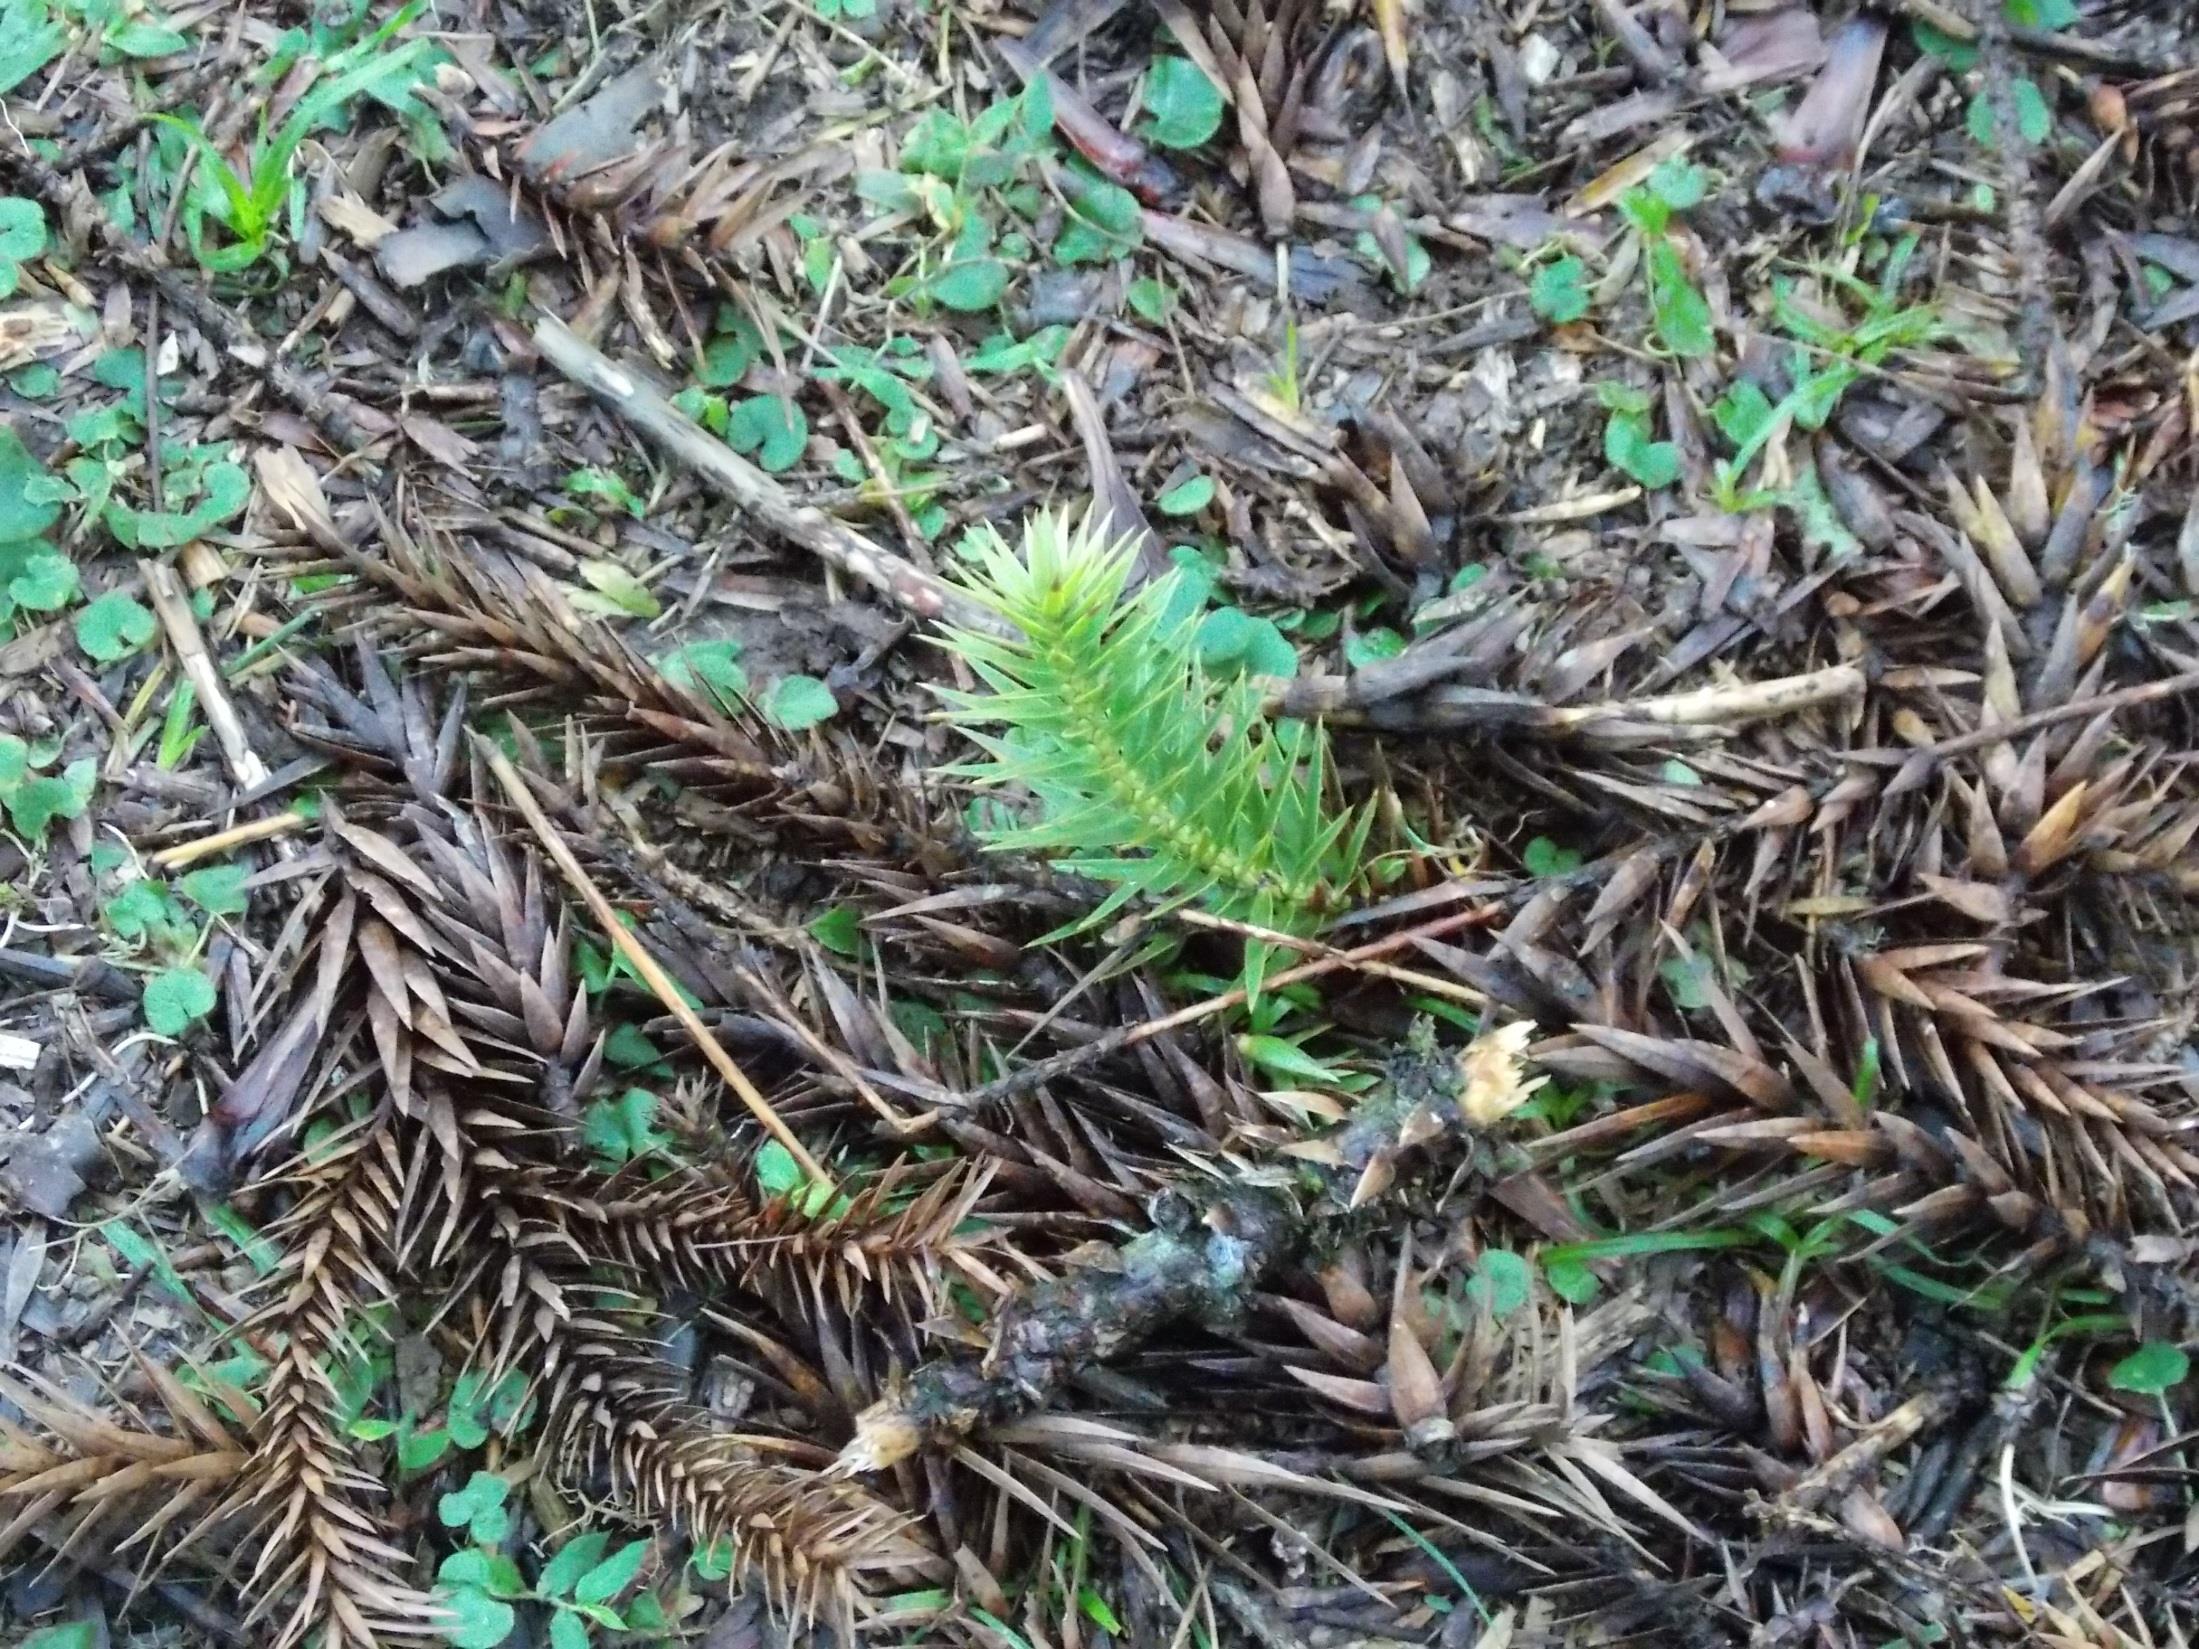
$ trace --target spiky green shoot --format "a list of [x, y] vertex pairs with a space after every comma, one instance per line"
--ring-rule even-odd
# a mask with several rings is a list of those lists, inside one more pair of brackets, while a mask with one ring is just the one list
[[1255, 683], [1212, 679], [1197, 664], [1193, 623], [1174, 602], [1177, 574], [1124, 599], [1134, 551], [1128, 542], [1107, 543], [1091, 523], [1048, 512], [1028, 522], [1020, 549], [986, 528], [966, 543], [968, 594], [1016, 627], [1020, 642], [956, 630], [951, 641], [989, 691], [946, 693], [951, 718], [991, 759], [951, 770], [989, 786], [1024, 786], [1040, 803], [1036, 819], [985, 829], [994, 847], [1059, 855], [1063, 868], [1111, 885], [1114, 891], [1081, 927], [1101, 922], [1134, 898], [1167, 908], [1195, 902], [1220, 916], [1285, 933], [1307, 933], [1339, 905], [1357, 864], [1371, 815], [1365, 808], [1335, 815], [1324, 808], [1327, 744], [1318, 726], [1266, 719]]

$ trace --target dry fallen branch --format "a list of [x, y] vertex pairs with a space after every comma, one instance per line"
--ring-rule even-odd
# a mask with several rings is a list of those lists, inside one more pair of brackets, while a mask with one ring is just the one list
[[[1155, 1201], [1153, 1228], [1108, 1255], [1026, 1291], [998, 1310], [983, 1359], [941, 1358], [923, 1366], [862, 1414], [838, 1464], [843, 1472], [881, 1471], [928, 1442], [944, 1442], [1041, 1406], [1066, 1377], [1120, 1356], [1175, 1319], [1222, 1327], [1242, 1314], [1250, 1292], [1310, 1238], [1322, 1221], [1372, 1200], [1390, 1185], [1403, 1154], [1441, 1139], [1478, 1136], [1528, 1097], [1539, 1082], [1524, 1076], [1520, 1056], [1533, 1026], [1519, 1021], [1483, 1035], [1457, 1055], [1439, 1052], [1425, 1030], [1391, 1062], [1384, 1085], [1332, 1133], [1286, 1148], [1266, 1167], [1219, 1180], [1190, 1179]], [[1293, 1171], [1310, 1174], [1322, 1193], [1303, 1203], [1288, 1190]]]
[[712, 488], [769, 531], [807, 551], [841, 573], [874, 588], [911, 614], [993, 634], [1008, 634], [999, 618], [934, 576], [876, 544], [814, 506], [799, 503], [781, 485], [680, 412], [659, 389], [636, 372], [616, 364], [554, 317], [545, 314], [535, 325], [534, 342], [552, 366], [594, 394]]

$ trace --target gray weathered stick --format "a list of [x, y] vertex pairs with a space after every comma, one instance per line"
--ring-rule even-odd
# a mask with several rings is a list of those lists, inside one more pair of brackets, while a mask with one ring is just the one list
[[998, 616], [910, 562], [882, 548], [818, 508], [800, 503], [774, 480], [678, 410], [653, 383], [609, 359], [553, 316], [545, 315], [535, 325], [534, 340], [544, 359], [568, 378], [590, 391], [677, 461], [768, 530], [806, 550], [852, 578], [873, 587], [915, 617], [943, 620], [956, 627], [1012, 638], [1016, 633]]

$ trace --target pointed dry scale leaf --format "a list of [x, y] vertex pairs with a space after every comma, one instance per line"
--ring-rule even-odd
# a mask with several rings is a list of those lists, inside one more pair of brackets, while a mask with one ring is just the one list
[[[799, 761], [784, 735], [758, 717], [729, 718], [706, 689], [677, 686], [600, 622], [577, 619], [540, 572], [421, 515], [410, 532], [386, 520], [382, 556], [347, 555], [346, 566], [364, 581], [400, 596], [405, 618], [443, 641], [427, 662], [508, 679], [515, 675], [537, 677], [578, 694], [595, 727], [611, 736], [610, 755], [622, 763], [643, 763], [725, 799], [746, 818], [761, 814], [809, 831], [838, 836], [865, 852], [936, 850], [951, 836], [932, 826], [919, 795], [875, 776], [854, 749], [826, 736], [805, 741]], [[829, 773], [806, 773], [800, 765], [824, 754], [835, 763]]]
[[[973, 1275], [969, 1262], [1010, 1253], [988, 1231], [967, 1229], [986, 1188], [988, 1171], [953, 1169], [904, 1202], [916, 1176], [894, 1170], [836, 1200], [834, 1208], [810, 1215], [790, 1197], [759, 1204], [694, 1172], [677, 1172], [620, 1194], [612, 1184], [566, 1173], [545, 1179], [542, 1206], [546, 1219], [581, 1241], [589, 1254], [620, 1261], [651, 1288], [664, 1277], [698, 1289], [720, 1286], [772, 1290], [799, 1312], [809, 1298], [827, 1293], [849, 1311], [882, 1303], [916, 1318], [944, 1310], [943, 1286], [952, 1278]], [[523, 1180], [516, 1194], [530, 1195]]]

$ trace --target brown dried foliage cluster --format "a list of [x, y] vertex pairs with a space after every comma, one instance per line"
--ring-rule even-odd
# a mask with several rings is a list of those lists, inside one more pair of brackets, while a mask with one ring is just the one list
[[10, 1390], [44, 1435], [11, 1434], [0, 1479], [18, 1536], [47, 1519], [64, 1550], [129, 1517], [133, 1545], [173, 1541], [217, 1554], [277, 1643], [368, 1644], [434, 1633], [438, 1616], [376, 1510], [386, 1492], [343, 1427], [331, 1371], [384, 1304], [446, 1322], [486, 1379], [519, 1370], [541, 1408], [540, 1461], [591, 1492], [605, 1488], [640, 1519], [674, 1521], [699, 1541], [728, 1540], [754, 1581], [792, 1614], [845, 1613], [857, 1576], [922, 1561], [895, 1512], [857, 1485], [825, 1478], [791, 1439], [726, 1434], [684, 1400], [660, 1354], [651, 1303], [667, 1288], [695, 1288], [768, 1322], [771, 1310], [837, 1323], [853, 1341], [905, 1339], [915, 1315], [934, 1309], [948, 1258], [990, 1246], [964, 1230], [981, 1185], [960, 1171], [911, 1163], [813, 1214], [758, 1192], [741, 1156], [639, 1178], [590, 1168], [576, 1119], [604, 1076], [603, 1035], [577, 973], [573, 927], [533, 843], [512, 837], [478, 761], [459, 747], [463, 698], [437, 716], [415, 678], [398, 687], [362, 648], [357, 696], [326, 675], [306, 683], [361, 771], [329, 805], [254, 1014], [258, 1051], [211, 1109], [181, 1167], [190, 1184], [214, 1192], [249, 1177], [287, 1209], [269, 1229], [285, 1256], [242, 1334], [272, 1367], [256, 1395], [223, 1390], [232, 1424], [160, 1369], [148, 1372], [174, 1435], [99, 1421], [57, 1393]]
[[[1586, 1234], [1549, 1174], [1600, 1157], [1607, 1192], [1664, 1165], [1708, 1166], [1713, 1218], [1769, 1207], [1883, 1215], [1899, 1243], [1994, 1236], [2008, 1272], [2071, 1267], [2119, 1286], [2137, 1322], [2174, 1335], [2194, 1317], [2177, 1261], [2196, 1199], [2189, 1084], [2163, 1054], [2190, 1022], [2181, 955], [2198, 818], [2183, 710], [2150, 686], [2172, 673], [2127, 616], [2180, 536], [2117, 504], [2144, 476], [2054, 393], [2001, 427], [2002, 471], [1899, 514], [1885, 543], [1820, 588], [1807, 644], [1871, 666], [1862, 698], [1717, 741], [1511, 746], [1503, 772], [1634, 831], [1581, 870], [1539, 885], [1484, 881], [1485, 919], [1412, 947], [1428, 967], [1540, 1026], [1539, 1068], [1632, 1097], [1573, 1128], [1463, 1162], [1433, 1129], [1435, 1178], [1344, 1125], [1323, 1144], [1173, 1040], [934, 1119], [962, 1166], [899, 1155], [827, 1210], [766, 1197], [715, 1117], [690, 1108], [691, 1167], [611, 1176], [586, 1165], [575, 1120], [604, 1078], [603, 1023], [579, 981], [575, 926], [534, 839], [515, 833], [468, 740], [463, 693], [438, 710], [418, 675], [394, 682], [365, 647], [349, 674], [301, 672], [294, 734], [346, 763], [252, 1014], [254, 1054], [208, 1117], [184, 1169], [202, 1187], [258, 1178], [287, 1253], [245, 1335], [270, 1354], [264, 1390], [218, 1393], [232, 1420], [159, 1369], [145, 1371], [165, 1421], [117, 1425], [52, 1392], [10, 1389], [36, 1427], [6, 1439], [0, 1497], [65, 1546], [128, 1522], [133, 1548], [183, 1544], [216, 1556], [281, 1640], [369, 1645], [432, 1632], [436, 1606], [381, 1523], [373, 1463], [337, 1423], [329, 1369], [375, 1303], [425, 1301], [485, 1374], [520, 1369], [539, 1403], [538, 1462], [629, 1515], [735, 1545], [746, 1579], [792, 1613], [856, 1619], [871, 1599], [929, 1576], [1015, 1573], [1064, 1505], [1086, 1511], [1160, 1596], [1205, 1503], [1260, 1522], [1268, 1496], [1396, 1519], [1487, 1555], [1493, 1584], [1593, 1580], [1578, 1617], [1617, 1631], [1699, 1595], [1640, 1543], [1705, 1539], [1702, 1519], [1750, 1492], [1778, 1539], [1752, 1560], [1747, 1584], [1779, 1585], [1781, 1542], [1834, 1534], [1878, 1555], [1885, 1591], [1862, 1618], [1904, 1620], [1941, 1576], [1902, 1554], [1961, 1520], [1976, 1475], [1882, 1471], [1912, 1434], [1979, 1400], [1974, 1379], [1949, 1372], [1867, 1426], [1835, 1417], [1818, 1282], [1740, 1278], [1699, 1333], [1708, 1358], [1648, 1388], [1657, 1424], [1616, 1427], [1605, 1393], [1658, 1308], [1607, 1265], [1608, 1301], [1577, 1313], [1540, 1292], [1503, 1317], [1470, 1289], [1477, 1243], [1444, 1238], [1478, 1188], [1556, 1241]], [[1210, 1348], [1091, 1337], [1140, 1401], [1125, 1410], [1063, 1386], [907, 1441], [928, 1446], [867, 1479], [833, 1469], [833, 1448], [918, 1367], [1003, 1368], [1004, 1343], [957, 1324], [950, 1283], [997, 1300], [1039, 1255], [1125, 1220], [1171, 1183], [1291, 1183], [1260, 1156], [1278, 1147], [1356, 1179], [1388, 1223], [1331, 1219], [1219, 1317], [1192, 1312]], [[798, 771], [757, 725], [675, 687], [484, 546], [453, 536], [426, 553], [418, 520], [368, 572], [443, 668], [553, 694], [582, 718], [561, 764], [512, 723], [536, 795], [608, 877], [604, 764], [663, 761], [747, 794], [752, 828], [807, 839], [818, 787], [866, 788], [842, 751], [829, 779]], [[804, 1015], [742, 961], [700, 950], [663, 902], [649, 932], [727, 1031], [779, 1014], [763, 1044], [810, 1074], [781, 1095], [803, 1126], [976, 1089], [955, 1050], [926, 1059], [828, 967], [807, 967]], [[1135, 975], [1062, 1007], [1014, 891], [873, 866], [874, 932], [915, 967], [1001, 966], [978, 1035], [1073, 1042], [1165, 1007]], [[802, 1418], [753, 1435], [722, 1431], [664, 1361], [655, 1301], [695, 1294]], [[1500, 590], [1477, 618], [1509, 636], [1483, 686], [1563, 698], [1586, 614]], [[1701, 1004], [1676, 1015], [1658, 981], [1702, 946]], [[2022, 1413], [2003, 1403], [1985, 1421], [2010, 1436]]]
[[[2132, 613], [2199, 560], [2199, 515], [2168, 523], [2139, 508], [2175, 443], [2111, 439], [2055, 356], [2034, 405], [1976, 419], [1970, 472], [1849, 497], [1864, 552], [1829, 566], [1764, 533], [1733, 552], [1753, 594], [1678, 623], [1621, 585], [1556, 596], [1500, 570], [1360, 716], [1378, 726], [1486, 726], [1459, 835], [1552, 813], [1600, 826], [1603, 849], [1582, 869], [1535, 883], [1496, 867], [1447, 887], [1429, 860], [1391, 925], [1480, 898], [1478, 919], [1402, 952], [1411, 965], [1539, 1027], [1538, 1068], [1623, 1097], [1573, 1127], [1419, 1164], [1284, 1120], [1241, 1067], [1168, 1036], [987, 1096], [988, 1054], [1013, 1043], [1067, 1051], [1168, 1008], [1149, 975], [1073, 979], [1034, 940], [1060, 902], [976, 875], [909, 798], [841, 743], [791, 740], [667, 680], [602, 627], [577, 623], [539, 572], [417, 509], [345, 566], [376, 592], [375, 622], [420, 662], [573, 719], [559, 761], [514, 723], [521, 766], [574, 847], [619, 884], [617, 775], [663, 771], [721, 801], [742, 845], [830, 842], [854, 857], [869, 930], [932, 999], [970, 995], [956, 1039], [920, 1054], [869, 995], [805, 954], [797, 1008], [658, 889], [630, 902], [718, 1029], [771, 1062], [785, 1112], [820, 1142], [908, 1105], [960, 1153], [952, 1167], [899, 1146], [827, 1207], [766, 1196], [714, 1107], [684, 1117], [685, 1166], [610, 1175], [588, 1165], [576, 1122], [604, 1081], [604, 1020], [579, 979], [577, 922], [468, 741], [467, 706], [376, 664], [300, 673], [293, 735], [345, 765], [254, 1002], [243, 1063], [183, 1165], [202, 1189], [254, 1182], [285, 1253], [243, 1335], [269, 1357], [263, 1390], [198, 1393], [155, 1364], [139, 1370], [158, 1414], [117, 1422], [51, 1390], [6, 1387], [31, 1424], [0, 1433], [1, 1544], [37, 1528], [61, 1549], [196, 1550], [224, 1569], [275, 1642], [365, 1645], [433, 1634], [436, 1606], [384, 1521], [375, 1459], [341, 1427], [329, 1371], [379, 1304], [431, 1321], [487, 1375], [519, 1370], [537, 1403], [536, 1460], [628, 1517], [734, 1546], [745, 1578], [791, 1614], [850, 1622], [895, 1587], [953, 1577], [981, 1602], [1086, 1512], [1152, 1588], [1133, 1630], [1168, 1636], [1171, 1571], [1250, 1530], [1297, 1555], [1351, 1530], [1402, 1594], [1440, 1587], [1416, 1551], [1364, 1535], [1402, 1518], [1512, 1592], [1546, 1588], [1598, 1632], [1700, 1636], [1783, 1610], [1829, 1551], [1867, 1578], [1812, 1597], [1879, 1633], [1957, 1617], [2018, 1638], [1992, 1567], [1937, 1568], [1918, 1553], [1964, 1527], [1983, 1463], [2020, 1434], [2037, 1394], [1991, 1400], [1956, 1358], [1882, 1413], [1861, 1400], [1917, 1374], [1847, 1347], [1900, 1342], [1898, 1306], [1827, 1277], [1737, 1269], [1704, 1301], [1662, 1299], [1605, 1264], [1603, 1304], [1575, 1312], [1538, 1288], [1507, 1313], [1470, 1288], [1491, 1222], [1578, 1241], [1581, 1204], [1670, 1169], [1702, 1188], [1701, 1219], [1867, 1213], [1888, 1233], [1848, 1260], [1959, 1238], [2011, 1276], [2063, 1271], [2111, 1286], [2143, 1332], [2191, 1336], [2190, 1238], [2199, 1203], [2193, 1084], [2173, 1053], [2191, 1034], [2196, 725], [2172, 686], [2190, 664]], [[935, 1432], [867, 1479], [834, 1469], [836, 1449], [925, 1367], [996, 1376], [1010, 1310], [973, 1329], [960, 1306], [1133, 1261], [1101, 1240], [1145, 1225], [1154, 1192], [1255, 1185], [1288, 1203], [1292, 1151], [1318, 1164], [1381, 1165], [1374, 1218], [1332, 1210], [1236, 1300], [1172, 1339], [1107, 1341], [1106, 1368], [1066, 1367], [1035, 1410]], [[633, 141], [654, 83], [634, 78], [585, 105], [601, 127], [542, 132], [509, 158], [612, 250], [724, 256], [782, 215], [794, 172]], [[1162, 10], [1180, 43], [1217, 61], [1255, 167], [1309, 132], [1309, 57], [1309, 11]], [[1860, 671], [1862, 691], [1796, 717], [1703, 733], [1650, 718], [1564, 725], [1547, 708], [1839, 665]], [[783, 1399], [771, 1426], [730, 1433], [692, 1402], [661, 1346], [666, 1295], [692, 1295]], [[1404, 429], [1380, 434], [1394, 485], [1346, 501], [1403, 562], [1430, 550], [1431, 465]], [[2132, 1422], [2100, 1422], [2096, 1474], [2136, 1509], [2167, 1443]], [[1659, 1318], [1686, 1323], [1705, 1355], [1662, 1376], [1629, 1377], [1630, 1352]], [[1375, 977], [1334, 1005], [1369, 1040], [1402, 1029], [1396, 990]], [[1741, 1508], [1772, 1538], [1719, 1574], [1703, 1524]], [[1902, 1451], [1959, 1412], [1979, 1422], [1935, 1469]], [[2149, 117], [2183, 109], [2173, 76], [2146, 94]], [[1855, 460], [1828, 433], [1814, 456], [1828, 478]], [[1260, 205], [1290, 220], [1287, 177]]]

